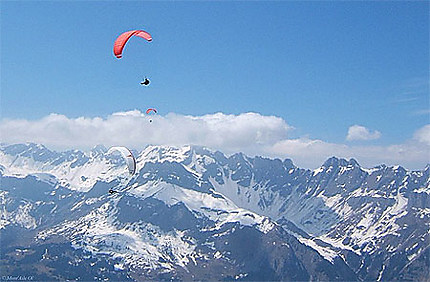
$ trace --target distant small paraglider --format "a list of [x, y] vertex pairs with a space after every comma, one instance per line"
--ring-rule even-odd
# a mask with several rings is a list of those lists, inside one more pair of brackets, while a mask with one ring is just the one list
[[[146, 114], [151, 115], [151, 114], [153, 115], [157, 114], [157, 110], [154, 108], [149, 108], [146, 110]], [[149, 122], [152, 122], [152, 119], [150, 119]]]
[[142, 85], [148, 86], [150, 84], [150, 80], [149, 79], [145, 77], [144, 80], [143, 80], [139, 83]]

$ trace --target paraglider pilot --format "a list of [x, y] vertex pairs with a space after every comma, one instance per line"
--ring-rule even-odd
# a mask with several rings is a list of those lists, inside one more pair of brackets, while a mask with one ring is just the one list
[[143, 81], [140, 82], [141, 85], [145, 85], [146, 86], [150, 84], [150, 80], [149, 79], [145, 77]]

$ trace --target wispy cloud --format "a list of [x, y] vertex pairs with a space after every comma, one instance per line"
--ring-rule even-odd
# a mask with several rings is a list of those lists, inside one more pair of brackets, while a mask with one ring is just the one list
[[430, 107], [429, 96], [430, 83], [429, 78], [423, 77], [416, 77], [404, 81], [399, 85], [401, 93], [393, 97], [391, 102], [397, 104], [414, 105], [417, 107], [422, 107], [423, 105], [427, 105], [427, 110], [416, 110], [411, 113], [415, 115], [428, 114], [428, 108]]
[[349, 127], [348, 132], [346, 139], [349, 141], [358, 140], [372, 140], [377, 139], [381, 137], [381, 133], [380, 132], [376, 130], [372, 131], [365, 127], [360, 125], [354, 125]]
[[[346, 144], [332, 143], [307, 137], [292, 139], [288, 136], [293, 127], [281, 118], [273, 116], [266, 116], [256, 113], [245, 113], [237, 115], [230, 115], [219, 113], [197, 116], [172, 114], [152, 117], [153, 122], [149, 122], [149, 118], [138, 110], [116, 113], [104, 118], [99, 117], [91, 118], [84, 117], [72, 118], [58, 114], [52, 114], [38, 120], [6, 119], [0, 121], [1, 142], [10, 143], [33, 142], [44, 144], [55, 149], [79, 148], [86, 150], [98, 144], [102, 144], [106, 146], [119, 145], [128, 146], [135, 149], [141, 149], [150, 144], [181, 146], [187, 144], [201, 145], [220, 150], [226, 153], [241, 152], [251, 155], [259, 155], [283, 158], [291, 158], [298, 166], [312, 168], [319, 166], [324, 160], [331, 156], [349, 158], [354, 157], [363, 165], [370, 167], [381, 163], [392, 164], [400, 164], [410, 168], [422, 168], [429, 162], [430, 144], [430, 124], [417, 130], [411, 138], [402, 144], [394, 144], [386, 146], [353, 146]], [[361, 126], [352, 126], [351, 134], [353, 138], [375, 138], [380, 136], [379, 132], [371, 131]]]
[[398, 103], [400, 104], [404, 103], [408, 103], [416, 101], [420, 99], [420, 97], [412, 96], [414, 97], [407, 97], [399, 98], [394, 101], [394, 103]]
[[430, 109], [424, 109], [420, 110], [416, 110], [414, 113], [414, 115], [430, 115]]

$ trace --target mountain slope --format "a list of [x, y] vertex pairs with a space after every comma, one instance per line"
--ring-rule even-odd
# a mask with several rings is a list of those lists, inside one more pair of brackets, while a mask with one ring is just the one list
[[[111, 277], [115, 279], [162, 279], [172, 277], [180, 279], [317, 280], [392, 280], [402, 277], [426, 277], [420, 266], [428, 266], [430, 210], [429, 165], [422, 171], [407, 171], [401, 167], [380, 166], [370, 169], [361, 168], [355, 160], [329, 159], [319, 168], [313, 171], [295, 167], [290, 160], [268, 159], [260, 157], [251, 158], [239, 153], [229, 157], [205, 148], [187, 146], [180, 148], [148, 145], [142, 152], [136, 152], [138, 173], [132, 178], [127, 177], [123, 159], [105, 155], [106, 148], [98, 146], [86, 154], [77, 150], [57, 153], [37, 144], [18, 144], [0, 147], [1, 183], [1, 224], [2, 246], [5, 241], [19, 248], [30, 245], [35, 255], [42, 245], [47, 251], [61, 244], [69, 249], [68, 262], [88, 257], [89, 264], [73, 272], [96, 277]], [[14, 246], [2, 251], [2, 266], [17, 252]], [[42, 276], [66, 278], [54, 268], [51, 272], [39, 272]], [[25, 231], [25, 238], [15, 238], [11, 235], [17, 228]], [[122, 192], [110, 196], [106, 193], [111, 187]], [[104, 265], [97, 271], [87, 271], [93, 265]], [[49, 260], [38, 260], [46, 269]]]

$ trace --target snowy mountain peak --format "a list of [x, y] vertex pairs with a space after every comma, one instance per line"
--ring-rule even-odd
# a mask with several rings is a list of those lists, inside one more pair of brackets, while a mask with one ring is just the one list
[[351, 167], [358, 167], [360, 166], [356, 160], [352, 158], [349, 160], [348, 160], [341, 158], [337, 158], [333, 156], [325, 161], [323, 165], [323, 166], [327, 168], [330, 167], [336, 168], [341, 166], [344, 167], [350, 166]]
[[296, 167], [291, 159], [285, 159], [283, 162], [285, 168], [289, 169], [293, 169], [296, 168]]
[[95, 146], [90, 150], [90, 155], [95, 157], [98, 156], [103, 155], [107, 152], [107, 148], [103, 145], [100, 144]]
[[40, 144], [30, 143], [22, 144], [7, 145], [1, 149], [5, 154], [24, 157], [30, 158], [36, 161], [44, 162], [51, 158], [58, 156], [58, 154], [50, 150], [44, 146]]
[[[232, 277], [236, 277], [238, 268], [257, 281], [262, 277], [252, 276], [252, 269], [262, 267], [257, 261], [247, 268], [241, 258], [255, 258], [259, 261], [273, 261], [275, 265], [266, 266], [274, 272], [272, 279], [286, 280], [320, 278], [324, 280], [378, 280], [378, 276], [388, 280], [409, 274], [409, 265], [415, 269], [420, 267], [430, 248], [429, 228], [430, 216], [430, 169], [409, 172], [399, 166], [381, 166], [370, 169], [361, 168], [355, 160], [330, 158], [319, 168], [313, 171], [297, 168], [290, 159], [283, 160], [260, 157], [249, 157], [241, 153], [226, 156], [221, 152], [195, 146], [172, 147], [166, 146], [146, 146], [137, 156], [137, 173], [132, 177], [128, 174], [122, 158], [104, 155], [106, 148], [97, 146], [87, 154], [77, 150], [55, 152], [35, 144], [4, 145], [0, 149], [1, 186], [0, 195], [0, 232], [14, 232], [14, 228], [20, 228], [41, 239], [35, 244], [55, 252], [59, 238], [67, 238], [72, 244], [71, 254], [78, 251], [104, 262], [112, 260], [112, 271], [129, 268], [144, 269], [141, 273], [177, 273], [181, 279], [194, 279], [189, 274], [205, 265], [212, 266], [212, 276], [220, 265], [232, 270]], [[328, 269], [337, 276], [315, 270], [308, 261], [321, 263], [319, 269]], [[290, 267], [278, 274], [279, 262]], [[144, 276], [160, 280], [163, 276]], [[290, 277], [285, 273], [295, 273], [300, 276]], [[110, 188], [118, 192], [110, 195]], [[251, 255], [247, 250], [258, 250]], [[45, 259], [50, 256], [43, 251]]]
[[191, 146], [184, 146], [180, 148], [176, 147], [167, 146], [153, 145], [148, 145], [139, 155], [138, 159], [147, 161], [156, 162], [166, 162], [164, 161], [173, 162], [181, 162], [185, 160], [188, 156], [191, 150]]

